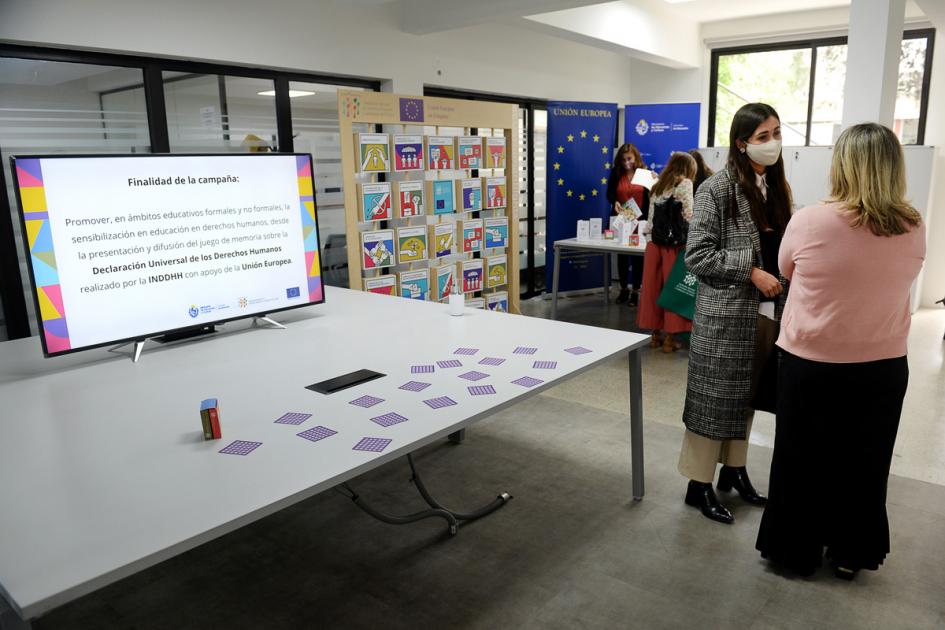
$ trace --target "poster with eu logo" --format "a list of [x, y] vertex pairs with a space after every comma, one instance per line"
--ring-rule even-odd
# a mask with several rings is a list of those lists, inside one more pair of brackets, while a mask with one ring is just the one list
[[[606, 103], [568, 102], [548, 102], [547, 156], [547, 201], [546, 240], [548, 252], [552, 251], [554, 241], [576, 237], [576, 221], [600, 217], [605, 228], [609, 223], [610, 207], [606, 198], [607, 186], [617, 135], [617, 105]], [[602, 261], [599, 256], [561, 260], [559, 276], [559, 292], [602, 286]], [[546, 266], [546, 287], [550, 290], [552, 286], [553, 263], [549, 260]]]
[[660, 173], [672, 152], [698, 148], [699, 137], [700, 103], [679, 103], [672, 104], [627, 105], [625, 109], [625, 142], [633, 144], [638, 148], [644, 161], [650, 170]]

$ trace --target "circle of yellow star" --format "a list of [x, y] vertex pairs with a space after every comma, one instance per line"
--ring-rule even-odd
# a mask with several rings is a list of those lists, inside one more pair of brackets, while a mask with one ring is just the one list
[[602, 146], [602, 153], [606, 154], [608, 151], [608, 147], [604, 146], [603, 148]]
[[567, 189], [566, 194], [568, 197], [572, 197], [573, 196], [573, 192], [572, 190], [568, 190]]
[[570, 133], [567, 137], [567, 141], [569, 142], [573, 142], [574, 138], [575, 137], [571, 134]]
[[560, 163], [557, 163], [557, 162], [553, 164], [553, 169], [557, 171], [558, 170], [560, 169]]
[[584, 201], [586, 197], [583, 193], [579, 195], [579, 199], [580, 201]]
[[604, 164], [604, 168], [606, 169], [610, 169], [611, 168], [611, 164], [608, 162]]
[[592, 189], [591, 191], [591, 195], [596, 197], [598, 194], [598, 190], [596, 189]]
[[584, 130], [583, 129], [580, 133], [581, 138], [586, 138], [587, 136], [587, 132]]
[[557, 150], [559, 154], [564, 153], [564, 148], [563, 146], [559, 146], [557, 149]]
[[607, 178], [601, 178], [601, 180], [600, 180], [602, 184], [607, 184]]
[[600, 137], [599, 135], [595, 134], [593, 137], [593, 141], [596, 143], [598, 142]]
[[561, 178], [560, 177], [557, 181], [557, 184], [560, 186], [564, 184], [564, 180]]

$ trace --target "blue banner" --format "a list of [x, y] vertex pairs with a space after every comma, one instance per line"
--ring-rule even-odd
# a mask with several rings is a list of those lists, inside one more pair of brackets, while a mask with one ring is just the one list
[[[554, 241], [575, 237], [577, 220], [601, 217], [604, 230], [609, 226], [610, 206], [606, 199], [607, 183], [617, 137], [617, 104], [604, 103], [565, 102], [548, 102], [547, 155], [547, 196], [546, 241], [548, 254], [552, 254]], [[603, 264], [598, 256], [589, 260], [581, 259], [560, 261], [559, 292], [602, 286]], [[546, 258], [546, 289], [550, 292], [552, 285], [553, 261]]]
[[634, 144], [640, 152], [644, 162], [649, 169], [659, 173], [663, 168], [672, 152], [677, 151], [685, 151], [698, 148], [699, 137], [700, 103], [671, 104], [627, 105], [625, 109], [625, 142]]

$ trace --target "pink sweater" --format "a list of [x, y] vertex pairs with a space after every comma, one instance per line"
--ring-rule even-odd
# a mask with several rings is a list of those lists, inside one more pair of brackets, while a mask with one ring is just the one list
[[839, 203], [805, 207], [796, 213], [789, 223], [779, 251], [779, 264], [782, 274], [791, 281], [777, 345], [788, 352], [804, 359], [830, 363], [858, 363], [905, 356], [910, 323], [910, 288], [922, 265], [926, 250], [924, 224], [900, 236], [880, 237], [864, 228], [850, 228], [848, 217], [842, 215]]

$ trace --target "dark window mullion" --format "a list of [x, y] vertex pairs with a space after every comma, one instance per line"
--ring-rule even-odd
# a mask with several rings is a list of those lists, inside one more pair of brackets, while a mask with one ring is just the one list
[[926, 38], [926, 47], [923, 80], [922, 95], [920, 103], [920, 112], [916, 142], [919, 146], [924, 144], [926, 124], [928, 112], [930, 85], [931, 81], [934, 47], [935, 33], [935, 29], [930, 29], [925, 36]]
[[815, 45], [811, 45], [811, 54], [808, 98], [807, 121], [804, 146], [810, 146], [812, 127], [812, 121], [814, 101], [815, 81], [817, 62], [817, 53], [818, 47]]
[[526, 264], [528, 272], [527, 293], [530, 297], [536, 294], [536, 280], [535, 249], [536, 233], [534, 167], [535, 139], [534, 128], [534, 107], [531, 103], [525, 106], [526, 114], [527, 169], [528, 174], [527, 181], [527, 225]]
[[294, 152], [294, 146], [292, 126], [291, 104], [289, 94], [289, 79], [278, 75], [274, 80], [276, 93], [275, 100], [277, 128], [278, 142], [278, 150], [281, 152]]
[[170, 151], [162, 67], [156, 64], [149, 64], [143, 68], [144, 78], [144, 91], [152, 153], [169, 153]]

